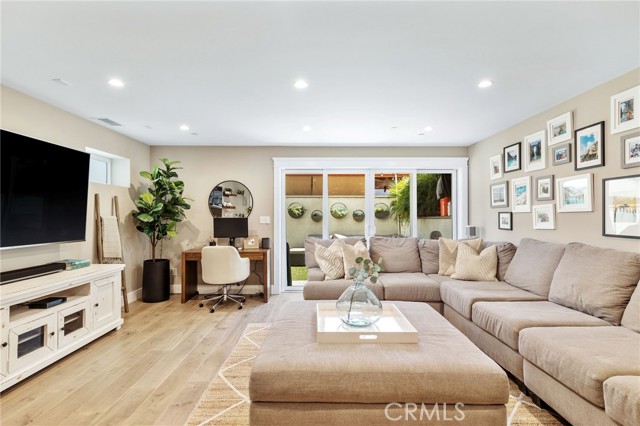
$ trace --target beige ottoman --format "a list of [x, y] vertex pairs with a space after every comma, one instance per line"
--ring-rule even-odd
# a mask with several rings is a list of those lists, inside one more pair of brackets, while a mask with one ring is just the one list
[[418, 425], [506, 425], [506, 405], [509, 396], [508, 378], [502, 369], [427, 304], [414, 302], [393, 302], [418, 331], [420, 341], [416, 344], [316, 344], [316, 301], [290, 303], [282, 309], [253, 364], [249, 388], [251, 402], [250, 421], [251, 426], [358, 425], [368, 426], [408, 424]]

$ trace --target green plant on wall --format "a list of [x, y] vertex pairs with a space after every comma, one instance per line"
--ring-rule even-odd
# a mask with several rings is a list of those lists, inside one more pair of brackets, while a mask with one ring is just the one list
[[[437, 216], [439, 213], [438, 201], [436, 193], [437, 183], [439, 175], [421, 173], [417, 175], [417, 217]], [[410, 218], [410, 177], [407, 176], [393, 184], [389, 190], [389, 194], [392, 199], [390, 205], [392, 213], [397, 221], [403, 225], [408, 223]]]
[[189, 198], [183, 198], [184, 182], [178, 179], [177, 171], [181, 167], [173, 167], [180, 161], [171, 161], [164, 158], [159, 160], [163, 163], [164, 169], [155, 165], [152, 171], [141, 171], [139, 175], [151, 181], [151, 186], [134, 201], [138, 211], [131, 212], [136, 224], [136, 229], [149, 237], [151, 245], [152, 260], [156, 260], [156, 247], [159, 242], [177, 236], [176, 225], [185, 218], [185, 210], [190, 209]]

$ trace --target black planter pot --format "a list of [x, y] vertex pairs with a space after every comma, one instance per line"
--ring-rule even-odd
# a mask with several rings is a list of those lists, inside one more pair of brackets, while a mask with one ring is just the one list
[[150, 303], [155, 303], [168, 300], [170, 295], [170, 261], [167, 259], [158, 259], [154, 260], [145, 260], [143, 267], [143, 275], [142, 298], [143, 302]]

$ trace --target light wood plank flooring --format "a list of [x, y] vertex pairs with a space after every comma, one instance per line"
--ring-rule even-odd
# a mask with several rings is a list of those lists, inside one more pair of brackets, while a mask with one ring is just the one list
[[137, 301], [130, 305], [130, 313], [123, 315], [125, 321], [120, 331], [113, 331], [2, 393], [0, 397], [0, 423], [5, 426], [30, 425], [182, 425], [236, 343], [247, 324], [254, 322], [271, 322], [281, 307], [289, 301], [302, 299], [301, 293], [272, 296], [266, 305], [257, 297], [248, 298], [243, 310], [238, 310], [231, 302], [219, 308], [211, 315], [206, 308], [198, 308], [198, 302], [193, 300], [181, 305], [179, 295], [172, 295], [169, 301], [153, 304], [147, 304]]

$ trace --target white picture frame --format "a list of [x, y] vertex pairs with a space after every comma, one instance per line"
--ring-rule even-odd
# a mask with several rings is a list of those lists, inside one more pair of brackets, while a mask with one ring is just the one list
[[589, 212], [593, 211], [593, 176], [590, 172], [585, 174], [576, 175], [560, 178], [556, 178], [556, 194], [557, 212]]
[[531, 212], [531, 177], [529, 176], [522, 177], [513, 179], [511, 180], [511, 186], [512, 212], [517, 213]]
[[546, 130], [542, 130], [524, 137], [523, 147], [524, 167], [526, 172], [541, 170], [546, 168]]
[[533, 229], [542, 230], [555, 230], [555, 213], [554, 204], [541, 204], [539, 205], [535, 205], [532, 207]]
[[547, 122], [548, 146], [551, 146], [571, 139], [573, 132], [572, 112], [569, 111]]
[[500, 154], [490, 157], [489, 161], [490, 175], [490, 180], [494, 180], [499, 179], [503, 177], [503, 169], [502, 156], [503, 155]]
[[491, 208], [497, 208], [508, 207], [509, 203], [508, 180], [503, 182], [490, 185], [490, 204]]
[[638, 111], [638, 103], [640, 100], [640, 85], [611, 96], [611, 128], [610, 133], [614, 134], [626, 131], [640, 127], [640, 111]]

